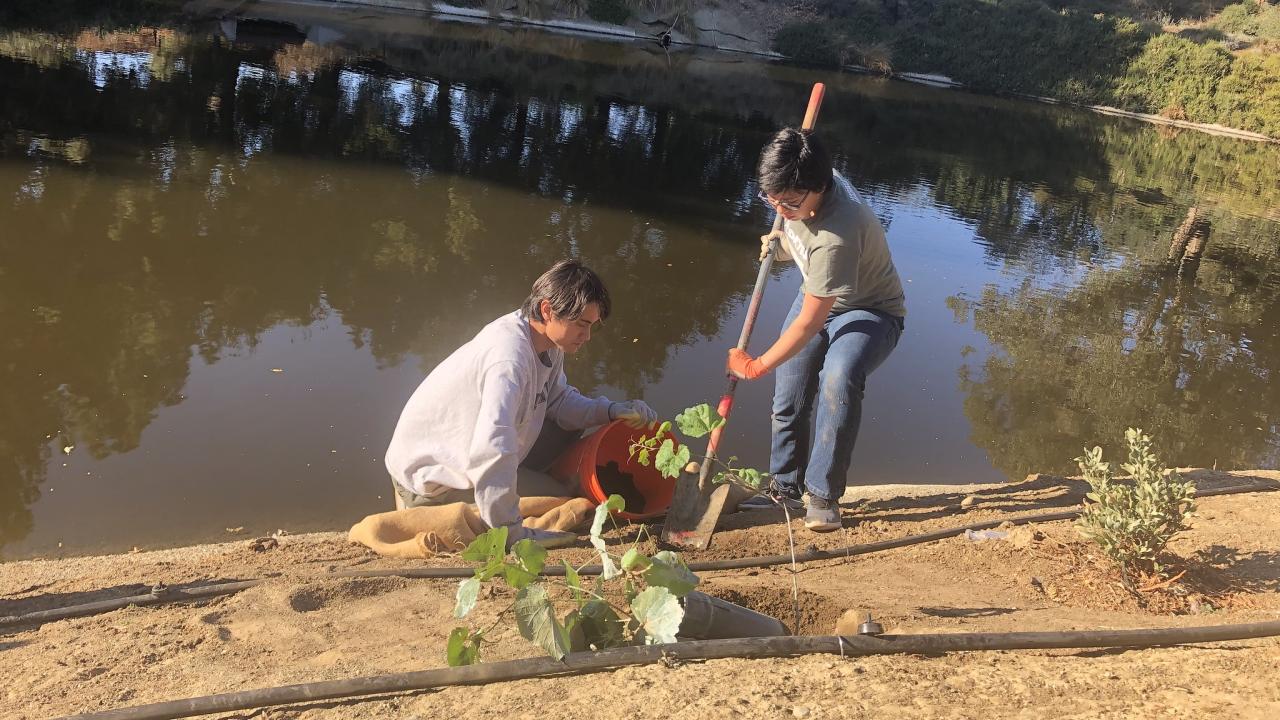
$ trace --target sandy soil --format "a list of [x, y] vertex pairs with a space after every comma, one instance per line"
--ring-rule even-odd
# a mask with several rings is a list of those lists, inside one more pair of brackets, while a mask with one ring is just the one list
[[[341, 567], [401, 567], [331, 533], [282, 537], [275, 548], [254, 551], [246, 540], [147, 553], [0, 564], [0, 616], [143, 592], [158, 582], [175, 585], [270, 576], [269, 583], [198, 605], [137, 607], [0, 635], [0, 673], [6, 680], [1, 715], [7, 718], [39, 718], [236, 690], [442, 666], [444, 640], [452, 626], [454, 582], [388, 578], [334, 580], [325, 574]], [[1124, 652], [1034, 651], [845, 659], [823, 656], [767, 660], [726, 660], [405, 694], [350, 702], [268, 709], [222, 717], [297, 718], [600, 718], [602, 699], [613, 717], [891, 717], [958, 718], [1280, 717], [1280, 685], [1274, 678], [1280, 643], [1275, 639]], [[1174, 547], [1188, 571], [1180, 582], [1135, 601], [1108, 573], [1095, 569], [1091, 552], [1066, 521], [1017, 529], [1004, 539], [978, 542], [957, 538], [870, 555], [800, 565], [798, 623], [788, 567], [704, 573], [702, 590], [773, 614], [808, 634], [830, 634], [844, 615], [872, 611], [891, 633], [1151, 627], [1245, 622], [1280, 618], [1280, 492], [1202, 498], [1194, 526]], [[838, 547], [985, 520], [1072, 507], [1080, 501], [1080, 482], [1034, 475], [1019, 484], [977, 487], [886, 487], [854, 491], [843, 532], [813, 536], [794, 521], [798, 546]], [[784, 552], [788, 538], [780, 513], [760, 511], [729, 516], [712, 549], [690, 560]], [[485, 649], [489, 661], [537, 655], [513, 629], [499, 629]], [[1198, 472], [1201, 488], [1280, 479], [1278, 472], [1216, 473]], [[501, 602], [481, 599], [474, 621], [486, 625]], [[558, 552], [576, 563], [590, 558], [585, 546]], [[458, 564], [448, 557], [424, 564]]]

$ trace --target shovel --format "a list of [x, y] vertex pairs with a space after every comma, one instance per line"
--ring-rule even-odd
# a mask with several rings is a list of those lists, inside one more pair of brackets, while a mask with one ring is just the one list
[[[711, 478], [716, 462], [718, 446], [732, 409], [738, 378], [730, 375], [726, 389], [719, 402], [717, 412], [725, 421], [710, 434], [706, 455], [696, 479], [691, 473], [682, 473], [677, 481], [672, 503], [664, 525], [662, 541], [686, 549], [702, 550], [708, 547], [731, 488], [729, 483], [713, 484]], [[777, 239], [772, 242], [761, 264], [737, 347], [742, 350], [746, 349], [758, 315], [767, 279], [774, 260]], [[802, 126], [802, 130], [812, 130], [825, 94], [825, 84], [814, 83]], [[784, 217], [778, 212], [773, 223], [773, 232], [781, 229]]]

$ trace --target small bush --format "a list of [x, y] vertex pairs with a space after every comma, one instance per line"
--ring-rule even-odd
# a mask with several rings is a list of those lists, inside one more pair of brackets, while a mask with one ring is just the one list
[[840, 64], [843, 44], [830, 23], [822, 22], [799, 21], [790, 23], [779, 29], [773, 40], [773, 49], [778, 52], [799, 62], [819, 65], [836, 66]]
[[1218, 112], [1217, 121], [1223, 124], [1280, 138], [1280, 55], [1264, 55], [1252, 53], [1235, 57], [1230, 73], [1219, 84], [1216, 102]]
[[1194, 510], [1194, 485], [1175, 472], [1166, 472], [1152, 451], [1150, 438], [1137, 429], [1129, 428], [1125, 435], [1129, 450], [1129, 462], [1122, 464], [1123, 471], [1131, 476], [1131, 482], [1118, 481], [1113, 478], [1109, 463], [1103, 461], [1101, 448], [1086, 449], [1084, 456], [1075, 459], [1092, 491], [1087, 496], [1092, 502], [1087, 505], [1076, 523], [1080, 533], [1100, 546], [1105, 554], [1118, 565], [1127, 583], [1134, 574], [1163, 575], [1159, 557], [1172, 538], [1187, 527], [1187, 521]]
[[1212, 26], [1226, 33], [1238, 33], [1252, 35], [1257, 35], [1259, 27], [1257, 5], [1249, 0], [1225, 7], [1212, 22]]
[[1280, 42], [1280, 5], [1274, 5], [1261, 12], [1258, 18], [1258, 25], [1257, 36], [1270, 41]]
[[1201, 122], [1213, 122], [1217, 115], [1213, 100], [1219, 83], [1231, 70], [1232, 56], [1222, 47], [1198, 44], [1173, 35], [1162, 35], [1149, 40], [1142, 52], [1118, 79], [1115, 89], [1115, 99], [1121, 107], [1149, 113], [1158, 113], [1169, 107], [1180, 107], [1189, 119]]
[[586, 11], [588, 17], [596, 21], [621, 25], [625, 23], [632, 13], [623, 0], [589, 0]]

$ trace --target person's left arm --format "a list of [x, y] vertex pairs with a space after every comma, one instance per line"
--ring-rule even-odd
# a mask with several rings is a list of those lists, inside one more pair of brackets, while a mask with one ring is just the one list
[[547, 413], [548, 417], [567, 430], [581, 430], [608, 423], [611, 419], [610, 412], [611, 401], [604, 397], [589, 398], [583, 395], [574, 387], [568, 384], [562, 368], [556, 372], [549, 391]]

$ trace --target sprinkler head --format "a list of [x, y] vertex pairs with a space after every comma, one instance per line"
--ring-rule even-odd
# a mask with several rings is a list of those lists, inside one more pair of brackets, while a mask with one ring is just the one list
[[869, 612], [865, 621], [858, 626], [858, 634], [863, 635], [877, 636], [884, 633], [884, 629], [882, 625], [874, 620]]

